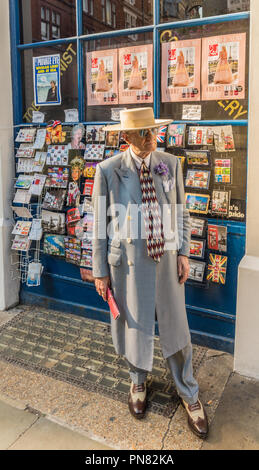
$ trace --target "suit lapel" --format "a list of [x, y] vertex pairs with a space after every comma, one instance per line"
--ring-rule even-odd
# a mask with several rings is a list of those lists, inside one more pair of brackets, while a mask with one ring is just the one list
[[124, 153], [123, 158], [122, 156], [121, 164], [120, 168], [115, 169], [115, 171], [119, 177], [122, 183], [130, 194], [133, 200], [138, 204], [142, 204], [142, 194], [140, 185], [139, 176], [134, 162], [131, 156], [129, 148]]
[[[129, 149], [122, 156], [121, 164], [120, 168], [115, 169], [115, 173], [116, 172], [125, 188], [130, 194], [133, 200], [138, 204], [142, 204], [142, 193], [140, 185], [139, 176], [134, 162]], [[151, 156], [150, 167], [156, 191], [158, 201], [161, 206], [165, 203], [165, 197], [168, 203], [171, 203], [167, 195], [164, 190], [163, 184], [163, 180], [161, 175], [155, 173], [154, 167], [160, 163], [161, 159], [156, 152], [152, 152]]]
[[156, 152], [152, 152], [151, 156], [151, 160], [150, 167], [155, 187], [156, 191], [157, 199], [161, 206], [165, 203], [164, 198], [166, 194], [164, 190], [163, 184], [163, 180], [161, 175], [155, 173], [154, 169], [156, 165], [160, 164], [161, 159]]

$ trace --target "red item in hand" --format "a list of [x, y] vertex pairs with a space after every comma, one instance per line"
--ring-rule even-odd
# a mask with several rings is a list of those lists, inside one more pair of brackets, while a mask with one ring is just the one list
[[119, 313], [118, 307], [116, 303], [112, 292], [109, 287], [108, 289], [107, 287], [107, 299], [110, 309], [110, 311], [112, 315], [115, 320], [120, 317], [120, 311]]

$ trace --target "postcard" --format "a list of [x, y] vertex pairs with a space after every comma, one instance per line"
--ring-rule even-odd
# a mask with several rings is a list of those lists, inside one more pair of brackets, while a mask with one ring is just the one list
[[224, 285], [226, 283], [227, 261], [227, 256], [224, 256], [210, 253], [209, 258], [208, 270], [207, 279], [213, 282]]
[[23, 251], [27, 252], [29, 250], [31, 242], [28, 237], [17, 235], [16, 234], [12, 244], [11, 249], [18, 251]]
[[33, 146], [34, 149], [39, 149], [39, 150], [43, 148], [45, 143], [46, 135], [46, 129], [42, 128], [44, 129], [37, 129], [37, 132], [35, 140]]
[[162, 95], [162, 102], [167, 102], [200, 101], [200, 72], [201, 50], [201, 39], [190, 39], [186, 40], [181, 40], [162, 43], [162, 81], [161, 85]]
[[206, 151], [201, 150], [197, 151], [185, 150], [185, 155], [187, 159], [187, 165], [207, 167], [211, 166], [210, 165], [210, 152], [205, 150]]
[[35, 196], [39, 196], [43, 193], [42, 192], [46, 179], [46, 175], [40, 174], [34, 174], [33, 181], [33, 182], [30, 189], [31, 194]]
[[23, 218], [32, 218], [33, 216], [28, 208], [23, 206], [22, 207], [18, 206], [11, 206], [12, 210], [15, 212], [16, 216]]
[[102, 160], [103, 158], [104, 151], [105, 147], [105, 145], [101, 144], [87, 144], [85, 150], [84, 155], [84, 159], [89, 160]]
[[32, 175], [19, 175], [17, 179], [16, 180], [15, 184], [15, 188], [24, 189], [30, 189], [34, 176]]
[[45, 186], [47, 187], [66, 188], [68, 184], [69, 174], [69, 168], [67, 167], [60, 167], [56, 166], [54, 167], [47, 167], [47, 176]]
[[27, 144], [21, 144], [16, 153], [16, 157], [19, 158], [33, 158], [35, 151], [35, 149]]
[[189, 211], [192, 212], [203, 214], [207, 214], [208, 212], [209, 203], [210, 199], [210, 195], [191, 193], [186, 193], [186, 206]]
[[108, 49], [99, 51], [87, 52], [86, 55], [87, 71], [86, 75], [87, 79], [87, 106], [100, 105], [114, 105], [119, 103], [118, 99], [118, 95], [117, 54], [117, 49]]
[[190, 266], [190, 271], [188, 279], [193, 280], [199, 282], [203, 282], [204, 277], [205, 267], [206, 266], [205, 262], [204, 262], [191, 259], [189, 260]]
[[42, 219], [33, 219], [31, 228], [29, 236], [30, 241], [31, 240], [41, 240], [42, 236]]
[[202, 48], [203, 52], [202, 57], [202, 100], [225, 100], [232, 99], [239, 100], [245, 98], [245, 77], [246, 33], [233, 34], [202, 38]]
[[209, 224], [208, 227], [208, 248], [212, 250], [226, 252], [227, 250], [227, 227], [225, 226], [217, 225], [213, 225]]
[[119, 103], [122, 104], [147, 104], [153, 102], [153, 44], [146, 44], [144, 45], [132, 46], [119, 49], [119, 68], [120, 72], [119, 77]]
[[214, 164], [215, 162], [214, 171], [215, 183], [220, 183], [231, 184], [232, 180], [232, 164], [231, 159], [215, 159]]
[[212, 197], [212, 204], [211, 206], [212, 210], [212, 214], [222, 215], [223, 216], [227, 216], [229, 211], [230, 197], [230, 191], [221, 191], [213, 190]]
[[233, 130], [231, 125], [227, 125], [229, 126], [215, 126], [213, 130], [215, 147], [216, 152], [224, 152], [235, 151], [235, 147], [233, 134]]
[[191, 221], [191, 235], [194, 236], [204, 238], [205, 234], [206, 224], [206, 219], [204, 219], [196, 217], [190, 217]]
[[106, 134], [106, 142], [105, 140], [106, 147], [119, 147], [120, 134], [119, 131], [107, 131]]
[[56, 54], [54, 55], [46, 55], [37, 57], [33, 57], [33, 68], [34, 90], [34, 104], [36, 107], [47, 106], [53, 106], [61, 104], [61, 93], [60, 54]]
[[208, 189], [209, 185], [210, 177], [210, 171], [193, 169], [188, 169], [186, 178], [185, 179], [185, 186], [188, 187], [193, 188]]
[[63, 208], [65, 202], [66, 190], [64, 189], [58, 189], [54, 188], [52, 189], [48, 189], [46, 192], [43, 202], [42, 206], [44, 209], [48, 209], [61, 211]]
[[167, 136], [167, 146], [168, 148], [173, 147], [184, 147], [185, 145], [185, 139], [186, 125], [184, 124], [170, 124], [168, 125]]
[[65, 214], [63, 213], [55, 212], [44, 210], [42, 210], [42, 227], [44, 232], [49, 232], [53, 233], [64, 234], [65, 232]]
[[103, 127], [105, 126], [99, 125], [91, 125], [93, 126], [87, 125], [86, 128], [86, 142], [89, 143], [100, 143], [105, 142], [105, 131], [103, 131]]
[[48, 165], [68, 165], [68, 145], [49, 145], [47, 154], [46, 163]]
[[31, 194], [29, 190], [18, 189], [15, 194], [13, 202], [14, 203], [29, 204], [31, 199]]
[[28, 127], [27, 127], [19, 130], [19, 132], [15, 140], [17, 142], [32, 143], [34, 140], [36, 132], [36, 128]]
[[191, 239], [190, 246], [190, 256], [194, 258], [204, 258], [205, 244], [205, 240], [201, 240]]
[[46, 234], [45, 233], [44, 238], [43, 250], [45, 254], [60, 256], [64, 257], [65, 255], [64, 236], [60, 235]]
[[120, 150], [118, 149], [105, 149], [104, 158], [105, 159], [109, 158], [113, 156], [115, 156], [115, 155], [120, 153]]

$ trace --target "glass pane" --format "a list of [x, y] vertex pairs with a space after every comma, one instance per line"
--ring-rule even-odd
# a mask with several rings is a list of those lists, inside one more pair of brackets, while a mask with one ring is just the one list
[[[57, 25], [57, 16], [59, 15], [60, 22], [62, 23], [61, 38], [72, 37], [76, 35], [76, 0], [71, 0], [64, 2], [64, 0], [55, 0], [53, 9], [50, 1], [48, 0], [24, 0], [19, 0], [20, 12], [21, 43], [25, 44], [42, 41], [41, 34], [41, 22], [42, 12], [45, 8], [45, 20], [48, 21], [52, 20]], [[55, 34], [52, 36], [50, 27], [50, 35], [49, 39], [56, 39]]]
[[48, 29], [47, 27], [47, 23], [43, 22], [41, 22], [41, 38], [44, 40], [48, 39], [48, 35], [47, 33]]
[[250, 11], [250, 0], [202, 0], [198, 1], [194, 0], [160, 0], [160, 22], [170, 22], [183, 20], [187, 19], [198, 18], [221, 15], [230, 13], [234, 13], [242, 11]]
[[56, 26], [52, 26], [52, 36], [55, 40], [56, 39], [60, 37], [60, 28]]
[[[32, 122], [32, 113], [35, 109], [45, 114], [45, 122], [52, 120], [58, 120], [65, 121], [65, 117], [64, 110], [74, 108], [78, 108], [77, 64], [77, 50], [75, 43], [60, 45], [53, 48], [48, 47], [31, 49], [23, 51], [21, 55], [22, 63], [23, 91], [23, 122]], [[49, 101], [50, 104], [46, 106], [35, 106], [34, 93], [33, 66], [33, 57], [38, 57], [51, 55], [60, 54], [60, 62], [61, 84], [60, 89], [61, 101], [60, 105], [51, 104], [51, 97], [48, 98], [52, 90], [52, 81], [58, 82], [57, 77], [51, 76], [44, 73], [43, 79], [39, 81], [37, 89], [39, 95], [44, 98], [43, 101]]]
[[[86, 52], [101, 51], [107, 52], [107, 50], [112, 49], [113, 50], [131, 46], [139, 46], [147, 44], [152, 44], [153, 40], [153, 36], [152, 33], [146, 33], [142, 34], [132, 35], [118, 37], [114, 37], [109, 39], [103, 39], [96, 41], [84, 41], [84, 71], [86, 71]], [[111, 109], [127, 107], [127, 108], [139, 106], [153, 106], [153, 103], [145, 103], [145, 97], [144, 93], [139, 92], [140, 100], [138, 103], [132, 104], [112, 104], [107, 106], [105, 105], [89, 105], [87, 102], [87, 78], [85, 74], [84, 84], [86, 109], [86, 121], [111, 121]], [[139, 71], [140, 69], [141, 57], [139, 59]], [[144, 83], [146, 78], [143, 71]], [[106, 101], [110, 101], [108, 95]], [[120, 66], [118, 62], [118, 70]]]
[[41, 9], [41, 19], [43, 19], [44, 21], [45, 17], [45, 11], [43, 7]]
[[123, 29], [132, 27], [130, 23], [126, 20], [127, 16], [134, 16], [136, 25], [138, 27], [153, 24], [153, 0], [137, 0], [133, 1], [125, 0], [106, 0], [106, 4], [101, 0], [96, 0], [90, 3], [93, 5], [92, 15], [88, 10], [88, 13], [83, 10], [83, 34], [95, 33], [107, 31], [112, 31], [114, 28], [112, 20], [112, 8], [116, 8], [116, 29]]
[[[233, 34], [246, 33], [245, 54], [245, 62], [243, 67], [245, 80], [245, 98], [240, 99], [235, 89], [239, 88], [235, 86], [236, 78], [236, 61], [231, 58], [233, 48], [228, 48], [228, 61], [232, 71], [231, 74], [232, 85], [224, 85], [225, 93], [223, 97], [210, 100], [202, 100], [202, 94], [205, 87], [201, 87], [200, 81], [204, 81], [204, 70], [200, 66], [201, 74], [201, 79], [197, 82], [201, 89], [201, 96], [200, 101], [196, 101], [195, 94], [192, 94], [192, 90], [197, 90], [193, 85], [191, 68], [193, 65], [189, 58], [189, 63], [187, 64], [188, 58], [185, 53], [185, 62], [183, 66], [183, 71], [188, 70], [189, 78], [187, 88], [182, 88], [179, 84], [172, 87], [172, 83], [169, 84], [172, 93], [177, 93], [177, 97], [176, 101], [168, 102], [162, 102], [163, 98], [162, 90], [166, 88], [166, 83], [169, 79], [169, 67], [161, 73], [161, 118], [167, 117], [171, 117], [175, 120], [182, 120], [183, 112], [183, 105], [201, 105], [201, 120], [215, 120], [248, 119], [248, 98], [249, 42], [249, 20], [239, 20], [239, 21], [187, 28], [181, 28], [173, 30], [169, 30], [161, 33], [161, 50], [165, 47], [163, 43], [168, 42], [173, 45], [172, 39], [175, 37], [179, 38], [177, 42], [186, 40], [220, 36], [224, 36]], [[212, 65], [215, 69], [209, 76], [209, 81], [212, 80], [217, 67], [217, 61]], [[186, 92], [185, 96], [179, 94], [179, 89]], [[175, 68], [174, 77], [177, 71], [177, 66], [175, 62]], [[189, 92], [190, 100], [186, 99]], [[166, 80], [165, 75], [168, 74]], [[203, 46], [202, 53], [204, 53]], [[239, 61], [240, 57], [238, 52]]]

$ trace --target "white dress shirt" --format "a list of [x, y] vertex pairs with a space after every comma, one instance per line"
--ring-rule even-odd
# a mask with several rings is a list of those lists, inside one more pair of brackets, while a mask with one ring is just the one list
[[138, 169], [142, 168], [141, 167], [142, 162], [144, 161], [148, 169], [150, 165], [151, 152], [148, 156], [143, 159], [136, 155], [133, 151], [131, 147], [130, 146], [130, 151], [132, 158], [133, 158]]

